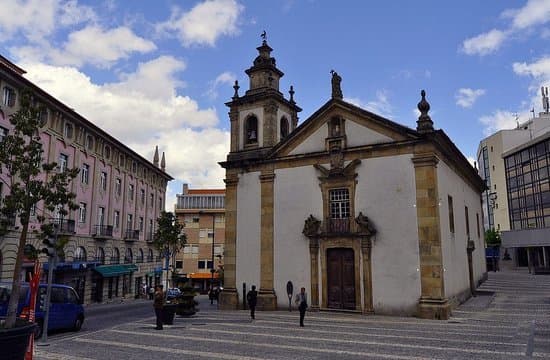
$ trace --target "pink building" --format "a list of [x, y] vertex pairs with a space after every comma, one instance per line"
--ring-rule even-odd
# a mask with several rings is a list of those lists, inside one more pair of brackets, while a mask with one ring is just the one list
[[[23, 70], [0, 55], [0, 139], [12, 130], [9, 117], [18, 110], [20, 93], [23, 88], [29, 89], [40, 103], [46, 106], [43, 116], [44, 123], [41, 134], [45, 159], [50, 162], [56, 161], [61, 169], [77, 167], [81, 171], [71, 184], [79, 208], [63, 218], [57, 213], [48, 214], [38, 205], [34, 216], [44, 215], [48, 220], [58, 224], [59, 234], [69, 236], [70, 240], [65, 249], [65, 256], [55, 267], [55, 282], [68, 284], [74, 287], [86, 303], [108, 301], [112, 299], [139, 295], [145, 283], [148, 287], [161, 282], [162, 264], [160, 254], [154, 249], [152, 242], [156, 221], [165, 204], [166, 185], [173, 178], [165, 172], [164, 153], [159, 163], [158, 147], [152, 163], [139, 155], [98, 127], [26, 79]], [[10, 234], [0, 238], [0, 281], [11, 281], [20, 226], [18, 219], [14, 219]], [[9, 192], [9, 178], [4, 171], [0, 176], [0, 199]], [[38, 248], [43, 247], [38, 239], [32, 238], [28, 241]], [[22, 277], [32, 268], [32, 263], [26, 262]], [[43, 257], [44, 269], [47, 269], [47, 259]], [[39, 226], [31, 223], [31, 229]]]

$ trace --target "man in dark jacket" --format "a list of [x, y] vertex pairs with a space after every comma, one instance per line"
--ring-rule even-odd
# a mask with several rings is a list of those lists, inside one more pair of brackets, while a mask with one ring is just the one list
[[164, 299], [163, 286], [161, 285], [157, 285], [156, 288], [154, 295], [154, 299], [153, 306], [155, 311], [156, 319], [156, 330], [163, 330], [162, 312], [164, 304]]
[[255, 319], [255, 309], [257, 302], [257, 295], [256, 286], [252, 285], [251, 289], [247, 294], [247, 300], [250, 311], [250, 313], [251, 319]]
[[304, 319], [306, 310], [308, 306], [307, 303], [307, 295], [304, 287], [302, 287], [300, 293], [296, 294], [295, 302], [298, 307], [300, 315], [300, 327], [304, 327]]

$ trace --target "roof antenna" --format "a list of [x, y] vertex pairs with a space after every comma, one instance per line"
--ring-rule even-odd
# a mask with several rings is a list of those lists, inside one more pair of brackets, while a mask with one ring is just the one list
[[550, 104], [548, 94], [548, 88], [542, 87], [541, 88], [542, 100], [543, 106], [543, 110], [545, 113], [549, 113], [550, 111]]

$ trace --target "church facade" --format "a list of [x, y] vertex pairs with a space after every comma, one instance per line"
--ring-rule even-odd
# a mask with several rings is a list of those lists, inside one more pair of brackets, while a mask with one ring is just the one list
[[292, 282], [294, 293], [305, 286], [311, 310], [339, 310], [381, 314], [414, 315], [426, 318], [447, 319], [454, 306], [468, 298], [486, 275], [485, 270], [481, 199], [484, 184], [477, 172], [442, 130], [434, 129], [424, 91], [418, 106], [421, 113], [415, 129], [408, 128], [358, 107], [343, 100], [340, 76], [332, 70], [332, 98], [298, 126], [298, 114], [301, 110], [294, 100], [292, 86], [287, 100], [279, 89], [279, 80], [283, 75], [271, 54], [272, 50], [264, 39], [252, 66], [246, 72], [250, 79], [249, 90], [239, 96], [239, 84], [235, 82], [235, 94], [228, 103], [231, 126], [231, 145], [227, 160], [221, 164], [226, 170], [226, 232], [224, 256], [224, 289], [220, 302], [221, 309], [236, 309], [243, 298], [242, 283], [259, 287], [258, 310], [272, 310], [289, 306], [288, 283]]

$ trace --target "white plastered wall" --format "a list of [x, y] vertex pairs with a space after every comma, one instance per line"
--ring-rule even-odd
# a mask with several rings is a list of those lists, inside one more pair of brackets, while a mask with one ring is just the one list
[[[468, 213], [470, 233], [470, 239], [474, 241], [476, 250], [472, 253], [474, 272], [474, 281], [480, 281], [485, 271], [485, 259], [484, 254], [482, 213], [479, 193], [476, 191], [448, 166], [441, 160], [437, 166], [441, 239], [444, 269], [445, 295], [452, 300], [469, 290], [469, 274], [466, 248], [467, 244], [466, 217], [465, 207], [468, 206]], [[455, 232], [451, 234], [449, 219], [449, 194], [453, 200], [454, 226]], [[479, 234], [477, 218], [479, 216]]]
[[312, 134], [299, 145], [294, 149], [290, 153], [290, 155], [305, 154], [314, 152], [325, 151], [325, 140], [328, 135], [328, 127], [326, 123], [321, 126]]
[[274, 193], [274, 286], [278, 299], [278, 305], [283, 308], [288, 306], [288, 301], [286, 289], [286, 285], [289, 280], [294, 284], [294, 295], [302, 285], [309, 294], [311, 281], [309, 247], [309, 239], [302, 234], [304, 222], [310, 214], [321, 220], [323, 211], [322, 196], [317, 173], [313, 166], [302, 167], [276, 170], [275, 174]]
[[415, 313], [421, 290], [419, 267], [419, 252], [417, 224], [415, 178], [414, 166], [411, 160], [411, 154], [390, 157], [376, 158], [365, 160], [357, 167], [358, 177], [356, 192], [355, 215], [361, 212], [367, 216], [377, 230], [377, 234], [373, 237], [372, 260], [373, 304], [375, 313], [411, 315]]
[[346, 120], [345, 124], [346, 130], [347, 146], [350, 147], [365, 145], [374, 144], [384, 143], [394, 141], [389, 137], [374, 131], [366, 127], [351, 120]]
[[253, 172], [240, 175], [237, 189], [237, 206], [238, 210], [237, 219], [236, 246], [236, 286], [239, 293], [239, 298], [243, 299], [242, 288], [242, 283], [245, 282], [248, 290], [254, 284], [259, 290], [260, 274], [260, 228], [261, 204], [259, 172]]

